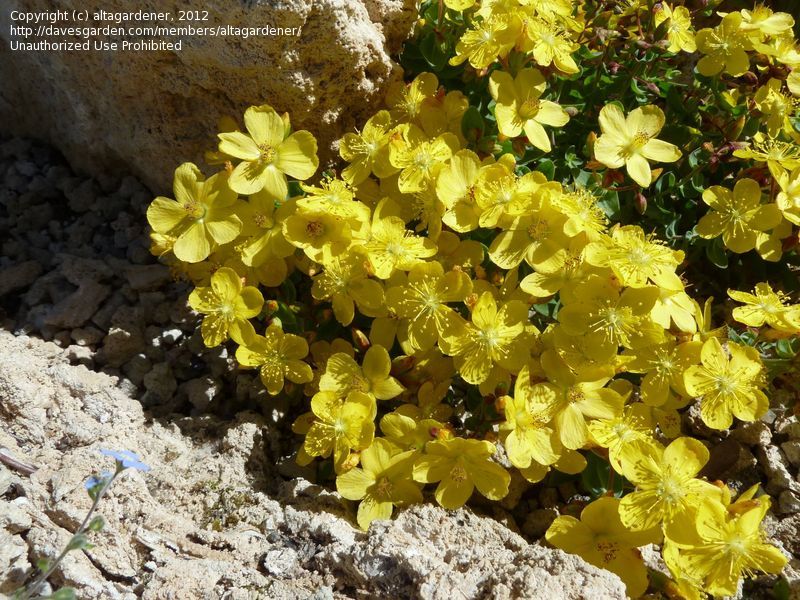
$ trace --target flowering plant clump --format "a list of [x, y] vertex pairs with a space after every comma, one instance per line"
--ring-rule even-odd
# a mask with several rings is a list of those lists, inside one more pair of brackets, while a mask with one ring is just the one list
[[[224, 167], [206, 179], [195, 165], [183, 164], [175, 173], [175, 199], [157, 198], [148, 211], [154, 252], [195, 285], [189, 304], [203, 316], [202, 335], [207, 346], [230, 343], [241, 368], [256, 369], [270, 396], [282, 395], [296, 411], [297, 462], [325, 461], [329, 480], [344, 498], [358, 503], [357, 522], [363, 528], [428, 495], [449, 510], [480, 496], [495, 500], [571, 481], [587, 495], [567, 505], [545, 535], [550, 543], [620, 575], [633, 598], [652, 590], [687, 599], [734, 594], [743, 575], [780, 572], [787, 558], [766, 540], [761, 524], [771, 502], [757, 486], [737, 496], [724, 483], [703, 477], [711, 447], [682, 426], [689, 410], [714, 432], [759, 419], [782, 401], [798, 369], [800, 305], [791, 303], [797, 283], [800, 187], [800, 59], [791, 16], [762, 5], [719, 11], [716, 2], [553, 0], [425, 0], [415, 34], [401, 58], [408, 80], [389, 89], [384, 108], [338, 142], [342, 163], [319, 174], [316, 140], [308, 131], [293, 131], [289, 117], [264, 104], [247, 109], [242, 130], [222, 132], [208, 162]], [[637, 548], [658, 543], [672, 580], [651, 576]]]

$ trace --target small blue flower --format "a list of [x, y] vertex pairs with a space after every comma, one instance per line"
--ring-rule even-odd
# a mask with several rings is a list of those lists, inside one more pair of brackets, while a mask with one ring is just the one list
[[108, 480], [114, 475], [108, 471], [104, 471], [99, 475], [93, 475], [88, 478], [84, 485], [86, 490], [91, 490], [100, 486], [105, 485]]
[[116, 451], [105, 449], [100, 449], [101, 454], [114, 458], [118, 465], [118, 470], [129, 468], [136, 469], [145, 472], [150, 470], [150, 466], [142, 462], [138, 455], [133, 452], [125, 450], [120, 451]]

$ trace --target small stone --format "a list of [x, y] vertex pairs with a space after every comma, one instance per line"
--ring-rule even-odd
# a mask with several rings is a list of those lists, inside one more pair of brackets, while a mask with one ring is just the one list
[[281, 548], [268, 551], [264, 557], [262, 563], [266, 571], [273, 576], [282, 578], [289, 577], [297, 569], [299, 565], [297, 552], [291, 548]]
[[169, 345], [173, 345], [183, 337], [183, 330], [176, 328], [173, 328], [162, 331], [159, 337], [162, 343]]
[[87, 322], [95, 313], [111, 291], [111, 287], [90, 280], [81, 285], [78, 289], [55, 305], [45, 319], [46, 324], [67, 329], [77, 328]]
[[71, 331], [62, 330], [55, 334], [53, 338], [53, 341], [63, 348], [65, 348], [70, 345], [71, 339]]
[[200, 377], [186, 382], [181, 386], [189, 401], [197, 411], [202, 412], [206, 411], [222, 388], [222, 383], [217, 379], [210, 377]]
[[84, 328], [73, 329], [71, 333], [71, 339], [77, 344], [83, 346], [93, 346], [99, 343], [103, 338], [105, 334], [99, 328], [89, 325]]
[[138, 386], [142, 385], [144, 377], [152, 368], [152, 362], [143, 354], [136, 354], [127, 362], [122, 367], [122, 371], [131, 382]]
[[781, 490], [789, 490], [800, 493], [800, 483], [797, 482], [790, 473], [787, 467], [787, 461], [780, 448], [770, 445], [771, 446], [759, 447], [756, 454], [760, 464], [765, 471], [768, 479], [766, 490], [769, 493], [774, 494]]
[[96, 186], [93, 180], [87, 179], [77, 186], [64, 192], [69, 201], [69, 207], [73, 212], [80, 213], [88, 211], [94, 202], [98, 193]]
[[784, 513], [792, 514], [800, 512], [800, 497], [795, 493], [788, 490], [783, 490], [778, 497], [778, 506], [779, 512]]
[[542, 537], [555, 519], [559, 516], [558, 511], [554, 508], [546, 508], [544, 509], [534, 509], [528, 513], [522, 527], [522, 531], [528, 536], [533, 539], [538, 539]]
[[155, 290], [169, 283], [171, 276], [168, 268], [159, 264], [152, 264], [148, 265], [134, 265], [127, 268], [125, 273], [128, 283], [133, 290], [142, 291]]
[[788, 461], [795, 467], [800, 467], [800, 440], [791, 440], [781, 444], [781, 448], [786, 456]]
[[0, 297], [12, 292], [26, 288], [32, 284], [43, 271], [42, 266], [38, 261], [30, 260], [0, 269]]
[[88, 367], [92, 366], [94, 362], [93, 353], [90, 349], [85, 346], [77, 345], [69, 345], [65, 351], [65, 355], [70, 362], [74, 364], [82, 364]]
[[135, 355], [144, 352], [145, 348], [145, 343], [144, 339], [139, 331], [135, 329], [131, 331], [116, 327], [112, 327], [104, 338], [99, 357], [102, 362], [114, 367], [120, 367]]
[[769, 425], [761, 421], [753, 421], [755, 422], [743, 423], [731, 432], [730, 437], [731, 438], [749, 446], [755, 446], [757, 445], [766, 446], [771, 443], [772, 433]]
[[168, 364], [161, 363], [154, 366], [151, 371], [144, 376], [143, 381], [146, 390], [163, 401], [168, 400], [177, 388], [177, 383]]
[[114, 271], [103, 261], [95, 259], [79, 257], [67, 254], [62, 254], [57, 257], [61, 261], [60, 270], [64, 277], [71, 283], [77, 286], [80, 286], [87, 282], [97, 282], [109, 279], [114, 275]]

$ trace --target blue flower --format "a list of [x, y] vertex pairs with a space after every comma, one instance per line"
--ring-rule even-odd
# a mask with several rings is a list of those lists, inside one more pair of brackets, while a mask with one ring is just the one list
[[91, 490], [95, 488], [106, 484], [107, 481], [112, 478], [113, 475], [114, 474], [108, 471], [104, 471], [99, 475], [93, 475], [88, 478], [84, 485], [86, 490]]
[[117, 463], [118, 470], [129, 468], [136, 469], [145, 472], [150, 470], [151, 467], [141, 461], [138, 455], [133, 452], [125, 450], [120, 451], [116, 451], [105, 449], [100, 449], [101, 454], [114, 458]]

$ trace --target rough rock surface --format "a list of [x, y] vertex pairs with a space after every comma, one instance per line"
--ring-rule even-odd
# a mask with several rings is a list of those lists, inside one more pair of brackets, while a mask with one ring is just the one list
[[[208, 10], [208, 21], [177, 23], [178, 11], [188, 6], [177, 0], [145, 0], [135, 3], [113, 0], [97, 7], [113, 13], [136, 10], [174, 13], [175, 23], [125, 22], [121, 26], [177, 25], [300, 28], [299, 36], [223, 37], [184, 37], [181, 51], [56, 52], [52, 51], [8, 52], [11, 10], [46, 11], [55, 8], [46, 0], [8, 0], [0, 13], [0, 45], [4, 49], [0, 68], [0, 120], [7, 131], [48, 139], [80, 169], [96, 173], [114, 168], [137, 174], [153, 191], [166, 192], [172, 188], [171, 168], [188, 159], [200, 164], [204, 151], [214, 143], [218, 119], [227, 115], [240, 119], [246, 106], [266, 102], [280, 111], [290, 111], [294, 129], [308, 129], [319, 138], [322, 162], [332, 157], [331, 144], [344, 132], [365, 121], [381, 101], [389, 83], [399, 78], [399, 70], [389, 57], [398, 52], [416, 16], [413, 0], [259, 0], [233, 3], [222, 0], [210, 0], [193, 8]], [[64, 0], [58, 9], [85, 11], [87, 5], [77, 0]], [[57, 26], [116, 25], [112, 22], [69, 22]]]
[[390, 522], [376, 522], [366, 534], [352, 527], [352, 508], [335, 494], [301, 479], [283, 481], [274, 470], [268, 422], [254, 413], [241, 413], [230, 423], [207, 417], [155, 420], [118, 388], [116, 378], [68, 364], [58, 345], [0, 331], [0, 445], [19, 460], [39, 466], [31, 477], [0, 466], [0, 592], [8, 593], [16, 587], [33, 560], [58, 553], [91, 504], [82, 484], [88, 475], [110, 465], [97, 451], [101, 448], [135, 449], [153, 469], [147, 473], [127, 471], [102, 502], [100, 512], [107, 524], [90, 551], [71, 553], [51, 579], [53, 586], [70, 585], [83, 599], [254, 598], [548, 598], [625, 598], [624, 587], [616, 576], [596, 569], [575, 556], [529, 543], [499, 522], [464, 509], [450, 512], [429, 504], [412, 507]]

